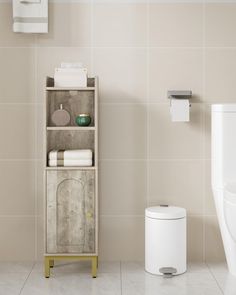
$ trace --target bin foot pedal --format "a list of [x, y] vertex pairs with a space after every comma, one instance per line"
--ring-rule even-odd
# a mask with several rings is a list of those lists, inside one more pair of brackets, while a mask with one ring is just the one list
[[159, 272], [162, 273], [164, 278], [169, 278], [173, 277], [173, 273], [174, 275], [177, 271], [177, 269], [172, 267], [163, 267], [159, 269]]

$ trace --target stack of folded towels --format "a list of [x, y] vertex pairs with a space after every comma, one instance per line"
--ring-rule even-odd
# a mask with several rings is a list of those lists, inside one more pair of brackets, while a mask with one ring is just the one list
[[71, 88], [78, 87], [87, 87], [87, 69], [82, 66], [82, 64], [78, 63], [61, 63], [61, 67], [55, 69], [54, 78], [54, 86], [57, 87], [73, 87]]
[[71, 166], [69, 167], [78, 166], [92, 166], [92, 150], [88, 149], [79, 149], [77, 150], [53, 150], [49, 152], [48, 157], [48, 164], [50, 167], [65, 166]]

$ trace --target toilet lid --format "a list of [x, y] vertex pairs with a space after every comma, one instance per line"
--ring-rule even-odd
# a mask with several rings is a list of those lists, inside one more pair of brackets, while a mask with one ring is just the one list
[[186, 217], [186, 209], [180, 207], [170, 206], [154, 206], [156, 207], [152, 207], [146, 208], [145, 212], [145, 216], [156, 219], [166, 219], [164, 220], [178, 219]]

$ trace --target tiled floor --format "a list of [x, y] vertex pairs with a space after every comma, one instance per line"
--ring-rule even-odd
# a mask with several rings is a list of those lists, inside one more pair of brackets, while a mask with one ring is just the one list
[[101, 262], [99, 265], [99, 274], [96, 279], [92, 279], [90, 275], [90, 265], [86, 262], [68, 263], [57, 265], [53, 268], [51, 278], [46, 280], [43, 276], [43, 267], [42, 263], [8, 263], [4, 262], [0, 264], [0, 295], [42, 295], [46, 295], [50, 294], [55, 295], [88, 295], [92, 294], [101, 295], [155, 295], [216, 295], [220, 294], [231, 295], [236, 295], [236, 278], [228, 274], [226, 266], [218, 264], [190, 264], [187, 273], [170, 279], [151, 275], [145, 272], [141, 263], [131, 262], [117, 262], [109, 263]]

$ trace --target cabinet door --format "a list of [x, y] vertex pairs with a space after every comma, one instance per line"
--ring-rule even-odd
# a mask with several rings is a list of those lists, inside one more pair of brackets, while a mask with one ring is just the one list
[[74, 170], [47, 171], [47, 235], [46, 239], [47, 245], [47, 253], [95, 253], [95, 176], [94, 171]]

